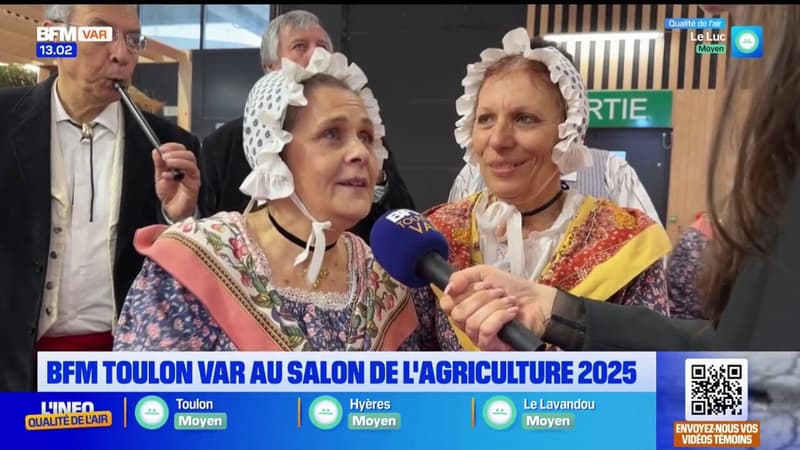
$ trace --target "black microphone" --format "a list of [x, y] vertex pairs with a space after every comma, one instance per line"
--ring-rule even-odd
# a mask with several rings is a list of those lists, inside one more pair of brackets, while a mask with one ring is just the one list
[[[515, 350], [526, 351], [536, 351], [544, 349], [545, 345], [532, 331], [517, 321], [513, 320], [502, 327], [498, 335], [503, 341], [512, 346]], [[417, 267], [417, 272], [423, 277], [427, 279], [441, 290], [445, 289], [454, 270], [450, 264], [438, 253], [432, 252], [420, 258]]]
[[[370, 241], [375, 258], [390, 275], [407, 286], [417, 288], [432, 284], [444, 291], [454, 270], [446, 259], [449, 254], [449, 247], [445, 238], [424, 216], [412, 210], [394, 210], [386, 213], [375, 222], [371, 232]], [[515, 319], [503, 326], [497, 336], [517, 351], [536, 351], [545, 349], [544, 342], [529, 329]]]

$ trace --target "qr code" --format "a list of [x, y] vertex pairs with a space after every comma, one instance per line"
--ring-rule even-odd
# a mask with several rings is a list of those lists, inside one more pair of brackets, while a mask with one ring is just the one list
[[748, 420], [748, 361], [744, 359], [690, 359], [685, 360], [685, 412], [686, 420], [719, 420], [742, 421]]

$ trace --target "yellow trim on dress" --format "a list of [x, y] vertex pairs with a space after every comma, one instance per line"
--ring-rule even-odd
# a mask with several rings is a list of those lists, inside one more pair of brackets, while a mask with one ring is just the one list
[[[586, 278], [568, 292], [574, 295], [604, 301], [608, 299], [631, 282], [636, 277], [671, 250], [671, 244], [668, 237], [658, 223], [653, 223], [631, 239], [609, 259], [593, 268]], [[545, 267], [542, 273], [547, 273], [569, 247], [574, 237], [589, 218], [597, 206], [597, 200], [587, 195], [570, 223], [553, 258]], [[471, 261], [473, 265], [483, 264], [483, 260], [479, 247], [479, 234], [474, 209], [475, 205], [479, 202], [483, 194], [475, 195], [470, 213], [471, 221]], [[452, 318], [448, 317], [459, 343], [464, 351], [481, 351], [462, 330], [456, 325]], [[617, 213], [617, 223], [623, 223], [636, 219], [620, 208]], [[434, 287], [434, 292], [439, 298], [444, 294]]]

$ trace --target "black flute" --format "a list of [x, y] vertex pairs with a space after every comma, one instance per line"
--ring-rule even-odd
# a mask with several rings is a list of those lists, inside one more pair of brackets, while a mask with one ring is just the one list
[[[150, 142], [163, 157], [163, 153], [160, 149], [160, 143], [156, 135], [147, 122], [139, 109], [130, 97], [127, 91], [118, 80], [114, 85], [114, 86], [120, 94], [123, 102], [129, 110]], [[177, 169], [171, 169], [174, 180], [179, 181], [184, 178], [184, 173]]]

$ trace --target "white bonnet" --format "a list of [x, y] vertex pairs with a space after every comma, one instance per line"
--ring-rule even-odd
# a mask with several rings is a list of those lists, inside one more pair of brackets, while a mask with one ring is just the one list
[[475, 166], [477, 162], [472, 151], [472, 129], [474, 122], [478, 93], [488, 68], [502, 58], [513, 55], [521, 55], [528, 59], [545, 63], [550, 73], [550, 80], [558, 86], [566, 105], [566, 119], [559, 127], [559, 142], [554, 146], [552, 158], [562, 174], [572, 173], [591, 164], [588, 150], [584, 143], [585, 134], [588, 128], [588, 98], [581, 76], [574, 66], [558, 49], [550, 47], [531, 49], [530, 38], [525, 28], [517, 28], [507, 33], [502, 40], [503, 49], [489, 48], [480, 53], [481, 61], [467, 65], [467, 74], [462, 83], [465, 89], [464, 94], [456, 101], [456, 108], [460, 118], [456, 123], [455, 136], [457, 142], [465, 151], [464, 160]]
[[269, 200], [289, 197], [294, 191], [293, 175], [280, 157], [280, 153], [293, 138], [291, 133], [283, 129], [284, 121], [288, 106], [305, 106], [307, 102], [301, 82], [317, 74], [327, 74], [343, 81], [362, 97], [375, 130], [374, 150], [378, 159], [382, 161], [389, 155], [382, 143], [385, 132], [378, 104], [370, 89], [366, 88], [367, 78], [361, 69], [354, 63], [348, 64], [347, 58], [341, 53], [330, 53], [319, 46], [313, 54], [306, 69], [284, 57], [280, 70], [269, 72], [257, 81], [249, 93], [244, 111], [243, 128], [243, 145], [246, 158], [253, 170], [246, 178], [240, 187], [241, 191], [256, 200]]
[[252, 198], [247, 210], [256, 202], [291, 198], [302, 214], [311, 221], [312, 229], [304, 251], [295, 258], [295, 267], [312, 255], [307, 274], [307, 281], [313, 285], [320, 273], [326, 245], [325, 230], [330, 229], [332, 223], [315, 219], [294, 191], [294, 176], [280, 156], [281, 152], [293, 138], [292, 134], [283, 128], [288, 106], [303, 106], [308, 103], [302, 82], [318, 74], [326, 74], [341, 80], [363, 99], [368, 115], [374, 126], [373, 150], [380, 163], [389, 156], [382, 142], [385, 133], [378, 104], [370, 89], [365, 87], [368, 80], [362, 70], [354, 63], [348, 64], [347, 58], [339, 53], [331, 53], [318, 46], [305, 68], [284, 57], [280, 69], [266, 74], [257, 81], [248, 95], [243, 117], [243, 146], [246, 158], [252, 169], [241, 185], [240, 190]]

